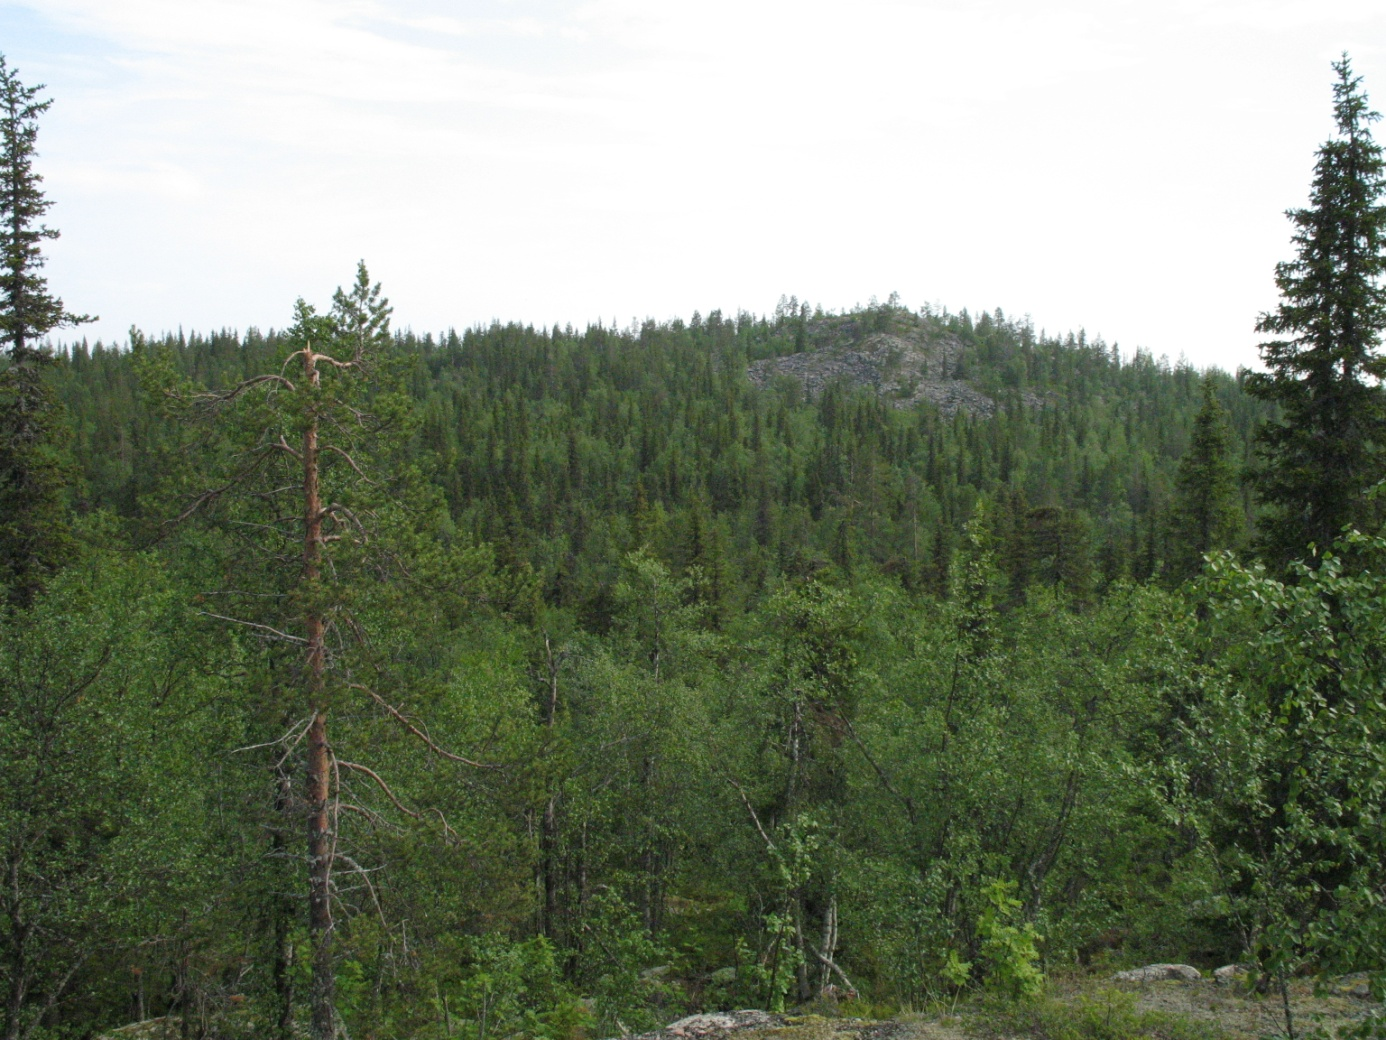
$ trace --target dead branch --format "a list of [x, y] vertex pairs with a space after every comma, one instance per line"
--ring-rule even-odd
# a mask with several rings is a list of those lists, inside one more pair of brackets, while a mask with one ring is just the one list
[[253, 492], [247, 497], [269, 500], [278, 495], [286, 493], [302, 493], [302, 484], [292, 484], [266, 491]]
[[220, 487], [208, 490], [196, 496], [186, 509], [171, 521], [165, 521], [165, 526], [179, 524], [208, 503], [213, 502], [228, 491], [238, 486], [258, 468], [262, 465], [267, 455], [257, 452], [250, 461], [227, 482]]
[[364, 538], [368, 540], [368, 532], [360, 520], [351, 509], [339, 503], [331, 503], [322, 510], [323, 515], [330, 517], [337, 523], [343, 523], [338, 516], [339, 512], [350, 524], [355, 526]]
[[850, 992], [855, 993], [859, 992], [855, 986], [840, 967], [829, 957], [817, 950], [813, 950], [816, 957], [832, 972], [836, 973]]
[[200, 615], [265, 631], [282, 640], [307, 646], [307, 640], [302, 638], [284, 633], [279, 630], [267, 625], [221, 615], [205, 611], [198, 611]]
[[276, 771], [282, 768], [284, 764], [297, 746], [306, 736], [310, 728], [305, 725], [299, 731], [298, 735], [291, 741], [286, 744], [284, 752], [276, 762], [274, 768]]
[[348, 687], [365, 693], [374, 700], [408, 731], [420, 740], [436, 754], [446, 759], [480, 769], [501, 769], [499, 765], [481, 763], [450, 752], [440, 747], [425, 733], [408, 720], [405, 716], [373, 690], [361, 684], [349, 683]]
[[345, 459], [349, 466], [367, 483], [372, 485], [376, 483], [368, 478], [348, 452], [334, 445], [324, 445], [321, 450], [326, 452], [330, 452], [338, 455]]
[[739, 794], [749, 814], [756, 829], [772, 854], [777, 853], [777, 846], [764, 829], [746, 793], [740, 784], [728, 774], [724, 774], [724, 778]]
[[203, 404], [219, 404], [231, 401], [258, 385], [268, 382], [273, 382], [283, 386], [292, 391], [296, 389], [293, 383], [283, 376], [274, 374], [263, 374], [243, 381], [229, 390], [223, 391], [205, 391], [191, 395], [191, 401]]
[[382, 926], [388, 932], [389, 928], [376, 888], [369, 877], [369, 871], [361, 866], [351, 857], [343, 853], [337, 857], [348, 866], [355, 873], [361, 877], [371, 896]]
[[356, 813], [364, 817], [373, 827], [384, 828], [389, 826], [388, 821], [378, 813], [359, 805], [338, 800], [337, 804], [338, 810], [345, 810]]
[[428, 811], [436, 814], [443, 829], [445, 840], [449, 838], [455, 843], [459, 845], [461, 844], [460, 836], [450, 826], [441, 810], [435, 807], [429, 807]]
[[[311, 721], [311, 717], [293, 723], [284, 734], [272, 741], [256, 744], [235, 749], [230, 753], [235, 754], [266, 748], [287, 744], [300, 727], [308, 725]], [[292, 743], [298, 743], [295, 739]]]
[[884, 769], [873, 756], [849, 719], [837, 712], [833, 712], [834, 717], [842, 722], [868, 763], [876, 773], [884, 788], [901, 802], [911, 823], [917, 823], [917, 813], [914, 800], [897, 789]]
[[336, 763], [341, 767], [367, 776], [376, 783], [399, 810], [414, 819], [422, 819], [419, 813], [404, 806], [383, 779], [376, 772], [365, 766], [345, 760], [335, 759]]

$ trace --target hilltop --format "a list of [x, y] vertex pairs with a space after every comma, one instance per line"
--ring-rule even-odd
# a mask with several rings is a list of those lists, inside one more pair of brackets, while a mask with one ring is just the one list
[[[905, 310], [890, 314], [883, 330], [855, 315], [820, 318], [807, 324], [808, 351], [749, 362], [747, 376], [756, 387], [765, 388], [778, 376], [789, 376], [799, 383], [807, 395], [817, 399], [831, 384], [870, 389], [899, 409], [927, 403], [948, 417], [960, 411], [985, 418], [993, 416], [998, 403], [970, 382], [955, 375], [967, 349], [960, 337], [935, 320]], [[1040, 404], [1038, 396], [1027, 394], [1027, 404]]]

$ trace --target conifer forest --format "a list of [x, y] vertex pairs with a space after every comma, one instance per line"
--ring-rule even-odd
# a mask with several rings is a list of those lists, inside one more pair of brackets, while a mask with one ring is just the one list
[[92, 344], [43, 268], [49, 200], [32, 163], [49, 98], [0, 62], [0, 1008], [3, 1040], [93, 1037], [135, 1021], [165, 1018], [182, 1037], [592, 1039], [642, 1033], [696, 1011], [841, 1007], [877, 1017], [993, 994], [1022, 1001], [1058, 974], [1154, 963], [1243, 964], [1270, 999], [1293, 978], [1367, 972], [1379, 998], [1386, 968], [1386, 390], [1386, 170], [1365, 88], [1344, 58], [1333, 66], [1334, 136], [1320, 146], [1305, 208], [1292, 211], [1257, 371], [1204, 370], [1006, 316], [880, 302], [832, 313], [788, 296], [769, 314], [707, 312], [626, 327], [503, 323], [433, 334], [402, 331], [364, 263], [330, 296], [309, 285], [275, 330], [190, 332]]

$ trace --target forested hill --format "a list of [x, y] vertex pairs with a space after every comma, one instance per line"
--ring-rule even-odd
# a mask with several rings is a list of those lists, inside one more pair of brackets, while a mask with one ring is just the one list
[[[1065, 584], [1081, 598], [1119, 578], [1147, 579], [1181, 548], [1170, 543], [1173, 478], [1202, 399], [1200, 372], [1137, 352], [1133, 357], [1080, 334], [1050, 337], [1002, 314], [915, 313], [887, 303], [832, 316], [790, 300], [768, 317], [707, 315], [622, 330], [494, 325], [438, 337], [396, 336], [422, 416], [414, 455], [445, 495], [453, 540], [489, 544], [512, 577], [510, 610], [525, 614], [540, 600], [573, 608], [598, 630], [609, 621], [610, 592], [625, 553], [645, 544], [680, 573], [697, 566], [701, 591], [722, 613], [744, 606], [777, 574], [884, 572], [914, 591], [943, 591], [960, 531], [984, 498], [1013, 587], [1035, 580]], [[171, 432], [140, 397], [130, 353], [80, 345], [66, 351], [59, 386], [75, 427], [88, 505], [138, 516], [155, 481], [159, 442]], [[216, 388], [279, 365], [282, 337], [252, 332], [164, 339], [186, 375]], [[1235, 461], [1245, 460], [1252, 429], [1268, 412], [1226, 374], [1207, 374], [1229, 416]]]

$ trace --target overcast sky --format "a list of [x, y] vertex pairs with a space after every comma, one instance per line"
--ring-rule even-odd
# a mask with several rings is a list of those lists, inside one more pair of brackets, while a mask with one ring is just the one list
[[26, 82], [44, 82], [56, 103], [41, 124], [39, 162], [62, 239], [48, 247], [50, 283], [72, 309], [100, 314], [88, 337], [122, 341], [132, 323], [147, 331], [284, 326], [296, 296], [324, 304], [363, 257], [396, 305], [396, 324], [430, 332], [499, 319], [541, 324], [669, 318], [714, 309], [768, 312], [784, 293], [838, 310], [898, 291], [904, 303], [1025, 313], [1050, 332], [1081, 328], [1112, 343], [1228, 368], [1255, 362], [1255, 315], [1274, 305], [1273, 264], [1291, 255], [1285, 209], [1305, 203], [1315, 148], [1332, 132], [1330, 61], [1348, 49], [1377, 108], [1386, 108], [1386, 4], [1378, 0], [978, 0], [757, 2], [753, 0], [0, 0], [0, 49]]

